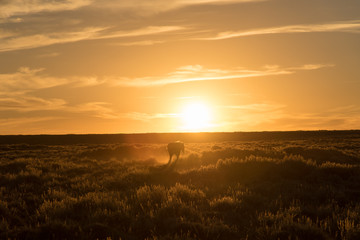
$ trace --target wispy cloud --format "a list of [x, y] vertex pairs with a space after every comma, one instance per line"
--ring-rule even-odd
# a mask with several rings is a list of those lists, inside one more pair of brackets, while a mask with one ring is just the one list
[[[49, 76], [44, 73], [45, 68], [33, 69], [26, 67], [22, 67], [16, 73], [0, 74], [0, 127], [8, 125], [2, 119], [9, 119], [9, 111], [20, 118], [12, 119], [9, 125], [20, 124], [29, 124], [33, 122], [52, 120], [59, 118], [59, 114], [76, 117], [82, 115], [89, 117], [94, 117], [104, 119], [113, 119], [121, 117], [111, 108], [111, 104], [104, 102], [89, 102], [78, 104], [70, 103], [63, 99], [59, 98], [34, 96], [34, 91], [64, 85], [68, 87], [82, 87], [94, 85], [98, 85], [97, 80], [91, 77], [77, 77], [61, 78]], [[37, 114], [33, 112], [40, 112], [50, 117], [48, 118], [36, 118]], [[30, 116], [30, 121], [23, 121], [22, 116]]]
[[[56, 119], [57, 118], [51, 117], [21, 117], [17, 118], [0, 118], [0, 127], [8, 129], [8, 128], [19, 129], [19, 126], [28, 126], [28, 124], [38, 122], [45, 122]], [[2, 135], [3, 133], [5, 131], [2, 131]]]
[[0, 74], [0, 94], [11, 95], [21, 94], [33, 90], [47, 88], [56, 86], [64, 84], [68, 82], [68, 80], [61, 78], [56, 78], [43, 75], [40, 73], [45, 70], [42, 68], [35, 69], [31, 69], [27, 67], [20, 67], [17, 72], [13, 73], [4, 74]]
[[[311, 120], [312, 119], [318, 119], [319, 122], [331, 121], [332, 123], [338, 122], [339, 124], [338, 128], [345, 129], [355, 129], [359, 127], [360, 117], [360, 106], [354, 105], [345, 105], [347, 106], [342, 106], [333, 108], [322, 112], [313, 114], [309, 114], [305, 116], [302, 116], [306, 119], [307, 118]], [[335, 126], [334, 129], [336, 128]]]
[[271, 123], [275, 122], [284, 115], [286, 105], [277, 103], [261, 102], [263, 103], [254, 103], [250, 104], [234, 105], [218, 106], [225, 117], [219, 124], [218, 122], [218, 127], [228, 130], [235, 128], [239, 128], [243, 130], [260, 130], [255, 128], [259, 126], [259, 125], [267, 123]]
[[155, 119], [172, 118], [178, 118], [179, 116], [179, 114], [173, 113], [149, 113], [135, 112], [132, 112], [124, 114], [120, 117], [125, 118], [141, 121], [150, 121]]
[[126, 31], [117, 31], [113, 32], [105, 33], [102, 34], [97, 36], [96, 39], [120, 38], [123, 37], [134, 37], [151, 35], [164, 33], [169, 32], [171, 32], [185, 29], [184, 27], [178, 26], [148, 26], [148, 27], [137, 29], [130, 30]]
[[179, 4], [210, 4], [208, 3], [215, 4], [220, 4], [237, 3], [242, 3], [255, 2], [268, 1], [266, 0], [178, 0], [174, 2], [176, 2]]
[[[48, 112], [45, 114], [55, 119], [60, 113], [64, 116], [68, 116], [77, 117], [82, 116], [98, 118], [103, 119], [117, 119], [129, 117], [125, 114], [121, 114], [112, 109], [112, 104], [105, 102], [89, 102], [78, 104], [71, 104], [67, 102], [63, 99], [53, 98], [42, 98], [24, 94], [22, 95], [3, 97], [0, 98], [0, 112], [9, 112], [9, 111], [18, 113], [20, 116], [25, 115], [34, 115], [30, 112]], [[1, 120], [4, 117], [0, 117]]]
[[313, 70], [335, 66], [330, 64], [310, 64], [297, 67], [290, 67], [284, 68], [277, 66], [266, 66], [258, 70], [252, 70], [240, 68], [232, 69], [209, 69], [199, 65], [193, 65], [180, 67], [174, 71], [162, 76], [152, 76], [140, 78], [130, 78], [115, 76], [106, 76], [102, 77], [92, 76], [76, 76], [64, 78], [50, 76], [44, 73], [45, 69], [41, 68], [33, 69], [26, 67], [19, 68], [17, 72], [4, 74], [0, 74], [0, 93], [6, 96], [23, 94], [29, 92], [39, 89], [43, 89], [68, 84], [72, 87], [84, 87], [105, 84], [113, 86], [126, 87], [148, 87], [199, 81], [208, 81], [234, 79], [266, 76], [277, 75], [292, 74], [297, 71], [308, 70]]
[[288, 68], [291, 70], [295, 70], [293, 71], [300, 70], [315, 70], [323, 68], [334, 67], [335, 67], [335, 64], [308, 64], [298, 67]]
[[95, 117], [103, 119], [117, 119], [121, 117], [118, 113], [111, 108], [111, 104], [106, 102], [88, 102], [86, 103], [77, 105], [66, 108], [65, 111], [77, 113], [85, 113], [89, 116]]
[[277, 119], [278, 129], [280, 125], [282, 130], [302, 130], [306, 129], [309, 130], [330, 129], [328, 130], [335, 129], [339, 130], [344, 129], [359, 129], [360, 113], [360, 107], [352, 105], [333, 109], [326, 110], [322, 112], [318, 113], [298, 113], [294, 114], [284, 113]]
[[227, 4], [242, 3], [257, 2], [268, 1], [266, 0], [158, 0], [154, 1], [142, 0], [133, 0], [129, 1], [100, 1], [94, 4], [97, 7], [118, 9], [119, 10], [131, 10], [136, 13], [141, 15], [148, 14], [156, 13], [166, 11], [191, 5], [210, 4]]
[[23, 18], [18, 17], [2, 18], [0, 16], [0, 24], [5, 23], [19, 23], [23, 22]]
[[28, 96], [18, 96], [16, 97], [10, 97], [0, 98], [0, 111], [11, 111], [26, 112], [42, 110], [42, 111], [47, 110], [56, 110], [63, 109], [65, 106], [66, 102], [62, 99], [45, 99], [36, 97]]
[[258, 70], [252, 70], [239, 68], [235, 69], [226, 70], [220, 69], [207, 69], [200, 65], [196, 65], [184, 66], [179, 68], [175, 71], [168, 74], [164, 76], [153, 77], [135, 78], [132, 79], [128, 78], [117, 78], [109, 79], [109, 83], [120, 86], [139, 87], [157, 86], [162, 85], [182, 83], [198, 81], [205, 81], [220, 80], [233, 79], [255, 77], [277, 75], [292, 74], [299, 70], [313, 70], [322, 68], [327, 67], [331, 67], [334, 65], [320, 64], [315, 64], [311, 65], [306, 65], [298, 67], [288, 68], [282, 68], [278, 66], [266, 66], [262, 69]]
[[164, 41], [157, 41], [147, 40], [145, 41], [141, 41], [129, 42], [119, 43], [116, 45], [123, 46], [148, 46], [157, 44], [164, 43]]
[[221, 107], [221, 108], [237, 110], [244, 112], [254, 112], [258, 113], [261, 112], [265, 112], [276, 111], [285, 107], [286, 106], [281, 104], [261, 103], [253, 103], [255, 104], [236, 105], [219, 106]]
[[[0, 1], [0, 24], [6, 22], [16, 24], [17, 28], [12, 28], [12, 30], [0, 29], [0, 52], [12, 51], [42, 47], [58, 44], [70, 43], [87, 40], [95, 40], [115, 38], [135, 38], [137, 37], [168, 33], [187, 29], [182, 26], [145, 26], [136, 28], [124, 30], [119, 30], [119, 24], [113, 21], [108, 22], [104, 22], [95, 26], [87, 24], [88, 13], [89, 9], [102, 9], [106, 11], [110, 9], [119, 11], [119, 16], [123, 13], [130, 14], [142, 14], [142, 12], [159, 12], [190, 5], [199, 4], [222, 4], [252, 2], [257, 2], [260, 0], [229, 0], [225, 1], [215, 0], [198, 0], [194, 1], [182, 0], [160, 0], [154, 1], [142, 0], [120, 1], [104, 1], [82, 0], [69, 1], [69, 0], [58, 1], [38, 0], [29, 1], [21, 0], [14, 0], [10, 1]], [[82, 20], [76, 19], [72, 19], [56, 21], [56, 27], [53, 26], [55, 20], [58, 16], [55, 14], [49, 14], [45, 16], [38, 16], [35, 18], [31, 18], [31, 22], [26, 22], [27, 15], [43, 12], [47, 12], [70, 11], [68, 10], [79, 11], [78, 17]], [[164, 39], [150, 40], [152, 39], [132, 39], [129, 41], [118, 44], [125, 46], [143, 46], [161, 43], [165, 41]], [[69, 24], [74, 21], [77, 24]], [[88, 8], [79, 9], [86, 6]]]
[[30, 0], [32, 1], [24, 0], [12, 0], [8, 1], [0, 1], [0, 18], [7, 18], [12, 16], [29, 14], [33, 13], [44, 12], [44, 11], [51, 12], [56, 11], [73, 10], [85, 6], [90, 5], [94, 0], [67, 0], [59, 1], [37, 0]]
[[43, 34], [38, 34], [26, 36], [18, 36], [7, 38], [0, 39], [1, 40], [0, 47], [0, 52], [28, 49], [46, 46], [62, 43], [66, 43], [75, 42], [83, 40], [92, 39], [98, 37], [99, 33], [107, 28], [96, 27], [92, 28], [85, 28], [80, 31], [72, 32], [58, 32]]
[[96, 77], [78, 77], [74, 76], [65, 78], [50, 76], [44, 73], [46, 69], [42, 68], [37, 68], [33, 69], [28, 67], [20, 67], [17, 71], [12, 73], [0, 74], [0, 94], [3, 96], [20, 96], [33, 91], [36, 90], [49, 88], [68, 84], [72, 87], [82, 87], [98, 85], [104, 83], [103, 80]]
[[0, 32], [0, 52], [10, 51], [35, 48], [47, 46], [57, 44], [64, 43], [68, 43], [86, 40], [108, 39], [112, 38], [116, 38], [135, 37], [152, 35], [159, 34], [181, 30], [185, 29], [180, 26], [149, 26], [144, 28], [136, 29], [125, 31], [114, 31], [109, 27], [89, 27], [78, 31], [68, 32], [59, 32], [39, 34], [24, 36], [19, 36], [14, 33], [6, 32]]
[[61, 55], [61, 53], [57, 52], [47, 52], [49, 53], [44, 53], [37, 56], [37, 57], [42, 58], [51, 58], [56, 57]]
[[128, 14], [130, 12], [137, 15], [146, 15], [166, 11], [191, 5], [210, 4], [227, 4], [240, 3], [257, 2], [268, 1], [266, 0], [158, 0], [154, 1], [142, 0], [125, 0], [120, 1], [114, 0], [64, 0], [60, 1], [38, 0], [34, 0], [30, 1], [26, 0], [6, 0], [4, 1], [0, 1], [0, 23], [9, 22], [15, 23], [23, 21], [22, 16], [34, 14], [42, 12], [48, 12], [71, 11], [76, 10], [83, 7], [87, 7], [97, 9], [101, 8], [114, 9], [120, 13], [124, 11]]
[[3, 39], [11, 37], [17, 35], [14, 33], [10, 32], [3, 29], [0, 29], [0, 39]]
[[148, 9], [159, 9], [157, 10], [170, 9], [187, 5], [206, 4], [218, 4], [241, 3], [254, 2], [267, 1], [265, 0], [159, 0], [155, 1], [141, 0], [128, 0], [124, 1], [108, 0], [104, 1], [84, 0], [65, 0], [59, 1], [37, 0], [27, 1], [29, 0], [13, 0], [9, 1], [0, 1], [0, 18], [8, 18], [6, 17], [16, 16], [41, 12], [51, 12], [72, 10], [87, 6], [104, 7], [109, 7], [119, 9], [132, 9], [136, 8], [141, 10]]
[[203, 38], [198, 39], [200, 40], [220, 40], [232, 38], [251, 36], [259, 35], [272, 34], [298, 33], [321, 32], [343, 32], [356, 33], [360, 33], [360, 20], [350, 20], [352, 21], [332, 22], [331, 23], [315, 24], [291, 25], [267, 28], [263, 28], [247, 30], [237, 31], [232, 31], [222, 32], [213, 37]]
[[286, 105], [274, 103], [254, 103], [254, 104], [230, 106], [221, 106], [221, 107], [229, 118], [225, 119], [218, 124], [218, 127], [231, 130], [231, 129], [235, 128], [248, 131], [257, 131], [266, 129], [270, 131], [273, 130], [279, 130], [283, 131], [288, 130], [309, 130], [332, 129], [358, 129], [360, 118], [360, 107], [353, 105], [346, 106], [330, 109], [315, 113], [294, 113], [290, 112]]
[[[113, 105], [107, 102], [89, 102], [78, 104], [71, 104], [62, 99], [57, 99], [53, 98], [47, 99], [27, 95], [18, 96], [2, 97], [0, 99], [0, 113], [9, 111], [19, 113], [20, 115], [29, 114], [32, 112], [40, 111], [42, 112], [47, 111], [47, 115], [51, 117], [51, 119], [56, 119], [60, 113], [64, 116], [76, 117], [83, 116], [104, 119], [128, 119], [147, 122], [156, 119], [171, 118], [175, 118], [179, 117], [179, 114], [173, 113], [154, 113], [132, 112], [124, 113], [114, 110]], [[0, 123], [3, 118], [5, 117], [0, 117]], [[20, 116], [19, 119], [23, 119]]]

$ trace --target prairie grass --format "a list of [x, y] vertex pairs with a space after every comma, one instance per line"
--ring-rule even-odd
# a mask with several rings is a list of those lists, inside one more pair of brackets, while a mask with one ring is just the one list
[[163, 167], [168, 159], [165, 144], [107, 144], [51, 145], [3, 144], [0, 148], [0, 239], [342, 239], [360, 239], [360, 146], [357, 138], [320, 141], [312, 139], [293, 141], [273, 141], [186, 143], [186, 152], [173, 167]]

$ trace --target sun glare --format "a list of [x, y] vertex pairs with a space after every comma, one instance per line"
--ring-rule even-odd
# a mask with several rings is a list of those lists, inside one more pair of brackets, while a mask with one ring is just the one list
[[183, 127], [185, 131], [202, 131], [207, 130], [211, 126], [211, 122], [212, 118], [210, 108], [206, 105], [203, 103], [190, 103], [184, 107], [182, 114], [182, 118], [184, 125]]

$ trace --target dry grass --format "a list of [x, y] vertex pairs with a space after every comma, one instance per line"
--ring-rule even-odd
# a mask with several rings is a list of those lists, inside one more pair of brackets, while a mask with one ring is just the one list
[[321, 141], [310, 138], [300, 141], [278, 140], [274, 141], [187, 143], [185, 155], [172, 167], [161, 166], [168, 161], [165, 144], [94, 144], [72, 145], [0, 145], [0, 239], [182, 239], [360, 239], [360, 146], [358, 139], [329, 139]]

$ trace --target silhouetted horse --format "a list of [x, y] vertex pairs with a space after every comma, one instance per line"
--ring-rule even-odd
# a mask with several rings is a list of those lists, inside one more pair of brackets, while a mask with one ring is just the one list
[[177, 155], [176, 156], [175, 164], [179, 158], [180, 152], [183, 152], [184, 154], [184, 143], [179, 141], [175, 141], [177, 142], [172, 142], [167, 145], [167, 149], [169, 153], [169, 160], [168, 165], [170, 165], [172, 158], [173, 155]]

